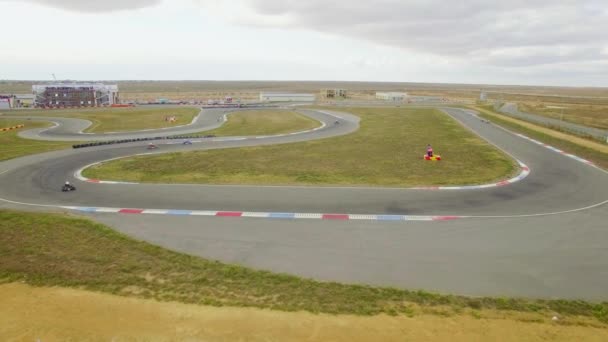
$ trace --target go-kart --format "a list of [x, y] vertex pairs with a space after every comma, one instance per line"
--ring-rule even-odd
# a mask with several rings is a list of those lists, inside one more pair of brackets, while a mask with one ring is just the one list
[[147, 149], [156, 149], [159, 147], [154, 144], [149, 144], [147, 147]]
[[192, 145], [192, 142], [190, 140], [186, 140], [182, 142], [182, 145]]
[[64, 184], [62, 187], [62, 192], [64, 192], [75, 191], [76, 189], [73, 185], [69, 184]]
[[425, 154], [423, 158], [426, 160], [434, 161], [438, 161], [441, 160], [441, 156], [439, 155], [434, 155], [430, 156], [427, 154]]

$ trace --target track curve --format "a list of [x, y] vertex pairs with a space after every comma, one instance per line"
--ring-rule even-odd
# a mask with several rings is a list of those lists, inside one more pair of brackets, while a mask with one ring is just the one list
[[[67, 206], [82, 206], [164, 208], [192, 210], [223, 210], [293, 212], [323, 212], [371, 214], [442, 215], [471, 216], [472, 227], [488, 226], [487, 218], [492, 218], [501, 224], [513, 223], [521, 226], [523, 222], [539, 222], [537, 218], [524, 217], [553, 213], [562, 213], [590, 209], [583, 225], [604, 226], [608, 216], [603, 205], [608, 198], [608, 176], [605, 171], [581, 163], [519, 137], [496, 126], [487, 124], [465, 110], [445, 107], [444, 111], [485, 139], [505, 150], [528, 165], [533, 171], [525, 180], [502, 187], [472, 190], [450, 191], [434, 191], [407, 189], [325, 187], [284, 187], [161, 185], [152, 184], [124, 185], [106, 185], [79, 183], [77, 192], [58, 197], [58, 185], [73, 175], [74, 171], [97, 161], [131, 155], [144, 152], [141, 143], [93, 148], [80, 151], [61, 151], [26, 157], [0, 163], [0, 197], [17, 202]], [[301, 141], [331, 137], [352, 132], [358, 128], [358, 119], [352, 115], [340, 113], [342, 125], [329, 124], [336, 119], [328, 112], [302, 111], [307, 115], [326, 123], [323, 129], [297, 134], [268, 137], [251, 137], [216, 139], [189, 146], [175, 145], [161, 145], [162, 152], [261, 145]], [[369, 270], [364, 277], [338, 271], [336, 277], [325, 276], [290, 259], [295, 266], [291, 272], [325, 279], [374, 283], [404, 286], [402, 277], [396, 283], [389, 270], [371, 280]], [[472, 294], [496, 294], [496, 284], [482, 290], [471, 282], [444, 287], [421, 282], [425, 288]], [[591, 298], [608, 298], [594, 284], [592, 292], [576, 291], [570, 286], [566, 291], [544, 292], [564, 297]], [[199, 121], [212, 128], [227, 111], [206, 111]], [[539, 295], [532, 290], [519, 289], [518, 295]], [[600, 273], [600, 284], [608, 284], [608, 273]], [[266, 263], [252, 265], [258, 267], [276, 269], [267, 259]], [[570, 228], [560, 226], [560, 220], [550, 220], [557, 230]], [[95, 216], [120, 226], [114, 218]], [[406, 277], [410, 287], [420, 283]], [[59, 130], [45, 132], [60, 137]], [[235, 261], [225, 256], [216, 256], [222, 260]], [[142, 132], [152, 137], [158, 132]], [[498, 294], [511, 294], [503, 288]], [[444, 223], [456, 227], [462, 223]], [[389, 264], [400, 261], [391, 258]], [[121, 218], [120, 222], [133, 219]], [[201, 254], [209, 257], [210, 252]], [[344, 259], [337, 264], [345, 264]], [[149, 237], [152, 241], [164, 244]]]
[[[84, 130], [94, 123], [85, 119], [38, 116], [27, 116], [3, 115], [2, 118], [19, 119], [23, 119], [52, 122], [55, 126], [42, 128], [26, 130], [19, 133], [20, 137], [28, 139], [38, 140], [61, 141], [102, 141], [117, 140], [135, 138], [164, 137], [174, 135], [182, 135], [195, 133], [220, 127], [225, 121], [225, 114], [232, 112], [229, 110], [207, 110], [203, 116], [203, 109], [193, 119], [189, 124], [156, 129], [150, 129], [134, 131], [99, 133], [83, 133]], [[258, 108], [247, 108], [242, 110], [255, 110]]]

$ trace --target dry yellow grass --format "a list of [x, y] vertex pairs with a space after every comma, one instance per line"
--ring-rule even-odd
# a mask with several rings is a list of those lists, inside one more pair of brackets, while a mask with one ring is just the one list
[[405, 341], [608, 341], [608, 329], [601, 326], [584, 326], [555, 323], [546, 317], [540, 316], [484, 312], [474, 315], [467, 313], [445, 317], [436, 315], [396, 316], [380, 315], [368, 317], [362, 316], [315, 314], [303, 312], [282, 312], [249, 308], [213, 307], [130, 298], [73, 289], [34, 287], [16, 283], [0, 285], [0, 336], [1, 340], [44, 341], [88, 340], [94, 341], [127, 340], [169, 341], [182, 340], [228, 341]]
[[519, 125], [545, 134], [553, 137], [571, 142], [578, 145], [590, 148], [603, 153], [608, 153], [608, 145], [596, 142], [554, 130], [526, 122], [522, 120], [515, 119], [504, 115], [498, 115], [482, 108], [475, 106], [473, 108], [490, 116], [494, 117], [498, 117], [503, 120], [510, 122], [515, 123]]
[[608, 129], [608, 105], [579, 104], [569, 103], [534, 102], [519, 102], [519, 109], [525, 112], [537, 114], [556, 119], [562, 119], [569, 122], [602, 129]]

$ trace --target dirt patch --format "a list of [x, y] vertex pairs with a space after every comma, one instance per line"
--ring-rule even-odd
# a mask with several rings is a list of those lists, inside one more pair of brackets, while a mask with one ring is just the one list
[[496, 319], [476, 318], [468, 314], [445, 317], [434, 315], [421, 315], [412, 317], [379, 315], [368, 317], [345, 315], [338, 316], [300, 312], [288, 312], [243, 308], [221, 308], [129, 298], [65, 288], [39, 288], [15, 283], [0, 285], [0, 339], [7, 341], [36, 341], [95, 340], [114, 341], [141, 340], [152, 341], [187, 340], [222, 341], [399, 341], [407, 340], [468, 341], [478, 340], [499, 341], [608, 341], [608, 329], [595, 327], [571, 326], [548, 322], [541, 323], [511, 319]]

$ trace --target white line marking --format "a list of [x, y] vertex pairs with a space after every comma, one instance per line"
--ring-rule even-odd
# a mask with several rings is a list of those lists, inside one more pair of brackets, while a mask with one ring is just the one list
[[576, 212], [583, 211], [599, 207], [607, 203], [608, 203], [608, 200], [605, 200], [602, 202], [591, 205], [585, 207], [567, 210], [562, 211], [541, 213], [531, 214], [507, 215], [473, 215], [461, 216], [461, 218], [519, 218], [534, 217], [547, 216], [558, 215]]

